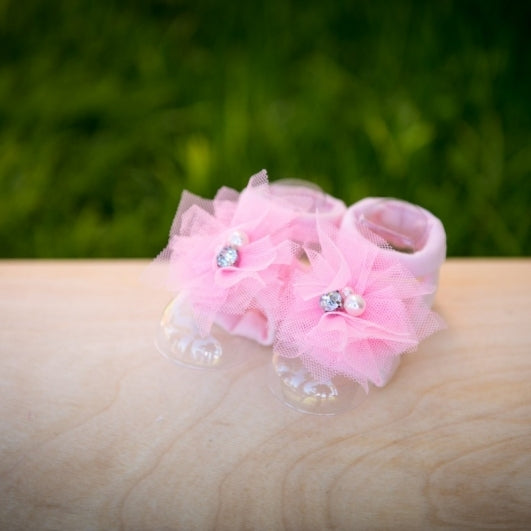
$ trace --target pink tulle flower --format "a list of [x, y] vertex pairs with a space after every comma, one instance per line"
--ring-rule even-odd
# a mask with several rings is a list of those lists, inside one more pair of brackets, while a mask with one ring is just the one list
[[380, 386], [385, 385], [392, 374], [395, 358], [402, 353], [415, 350], [420, 341], [442, 327], [444, 322], [425, 304], [426, 287], [421, 283], [389, 253], [382, 253], [378, 246], [355, 232], [342, 229], [338, 232], [330, 227], [318, 227], [320, 250], [305, 249], [309, 262], [294, 270], [283, 297], [280, 322], [275, 343], [275, 350], [284, 357], [299, 357], [315, 378], [323, 382], [336, 375], [343, 375], [362, 384], [367, 390], [368, 382]]
[[184, 192], [172, 228], [172, 234], [164, 258], [169, 257], [169, 276], [170, 288], [181, 293], [189, 303], [196, 323], [201, 334], [209, 334], [213, 324], [217, 323], [230, 331], [256, 340], [263, 344], [271, 344], [278, 314], [276, 310], [281, 292], [296, 254], [295, 246], [289, 238], [293, 215], [288, 209], [280, 208], [271, 200], [266, 171], [251, 177], [248, 185], [240, 194], [227, 188], [222, 188], [211, 202]]

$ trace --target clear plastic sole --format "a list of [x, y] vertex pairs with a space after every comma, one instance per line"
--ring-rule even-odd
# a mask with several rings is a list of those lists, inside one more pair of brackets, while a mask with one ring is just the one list
[[155, 344], [159, 352], [167, 359], [181, 366], [198, 369], [221, 369], [231, 367], [245, 361], [250, 354], [253, 344], [250, 340], [230, 334], [218, 327], [213, 327], [213, 333], [205, 337], [200, 336], [188, 306], [177, 296], [168, 304], [163, 313], [156, 333]]
[[298, 358], [291, 359], [282, 357], [274, 353], [268, 376], [268, 384], [271, 391], [278, 399], [286, 405], [300, 412], [318, 415], [334, 415], [359, 407], [367, 397], [365, 390], [358, 384], [349, 379], [339, 376], [325, 382], [316, 381]]

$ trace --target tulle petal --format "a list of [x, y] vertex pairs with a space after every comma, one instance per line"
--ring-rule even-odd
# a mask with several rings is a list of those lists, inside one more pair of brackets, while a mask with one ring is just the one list
[[[288, 238], [295, 211], [286, 209], [277, 209], [270, 193], [266, 172], [262, 171], [250, 178], [248, 186], [240, 193], [225, 187], [220, 189], [212, 201], [205, 200], [187, 192], [183, 193], [172, 228], [168, 245], [158, 259], [167, 261], [169, 265], [167, 284], [170, 289], [184, 293], [201, 332], [207, 334], [216, 320], [234, 330], [250, 332], [251, 323], [256, 323], [256, 339], [263, 342], [265, 337], [272, 341], [272, 332], [277, 320], [280, 292], [297, 254], [296, 246]], [[238, 249], [240, 260], [232, 267], [218, 267], [216, 258], [220, 250], [229, 243], [231, 236], [236, 230], [245, 233], [247, 241]], [[265, 320], [257, 316], [268, 316]]]
[[[335, 375], [344, 375], [365, 386], [369, 384], [384, 385], [391, 374], [396, 356], [414, 350], [423, 338], [441, 328], [442, 322], [424, 302], [425, 289], [409, 271], [402, 267], [397, 258], [380, 253], [378, 246], [365, 238], [338, 233], [318, 227], [319, 237], [319, 249], [305, 249], [309, 264], [297, 270], [293, 277], [293, 286], [286, 293], [280, 309], [282, 320], [279, 326], [275, 348], [282, 355], [299, 357], [314, 376], [324, 381]], [[332, 290], [340, 290], [349, 287], [365, 299], [365, 310], [360, 316], [354, 316], [341, 309], [326, 314], [319, 306], [320, 295]]]

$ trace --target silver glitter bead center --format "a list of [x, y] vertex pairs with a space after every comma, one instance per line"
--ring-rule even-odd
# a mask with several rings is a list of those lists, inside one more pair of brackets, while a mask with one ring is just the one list
[[237, 263], [239, 258], [239, 254], [237, 249], [231, 246], [224, 246], [218, 254], [216, 259], [217, 263], [217, 266], [221, 268], [233, 266]]
[[320, 306], [325, 312], [329, 312], [337, 310], [342, 308], [343, 300], [341, 294], [337, 291], [333, 291], [322, 295], [320, 299]]

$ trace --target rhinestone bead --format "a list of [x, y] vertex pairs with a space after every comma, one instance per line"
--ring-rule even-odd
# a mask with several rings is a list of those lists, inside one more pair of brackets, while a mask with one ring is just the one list
[[329, 312], [334, 311], [340, 309], [343, 303], [342, 297], [339, 291], [333, 291], [322, 295], [320, 299], [320, 305], [324, 312]]
[[221, 268], [233, 266], [237, 264], [239, 258], [239, 254], [237, 249], [231, 246], [224, 246], [218, 254], [216, 259], [217, 263], [217, 266]]

